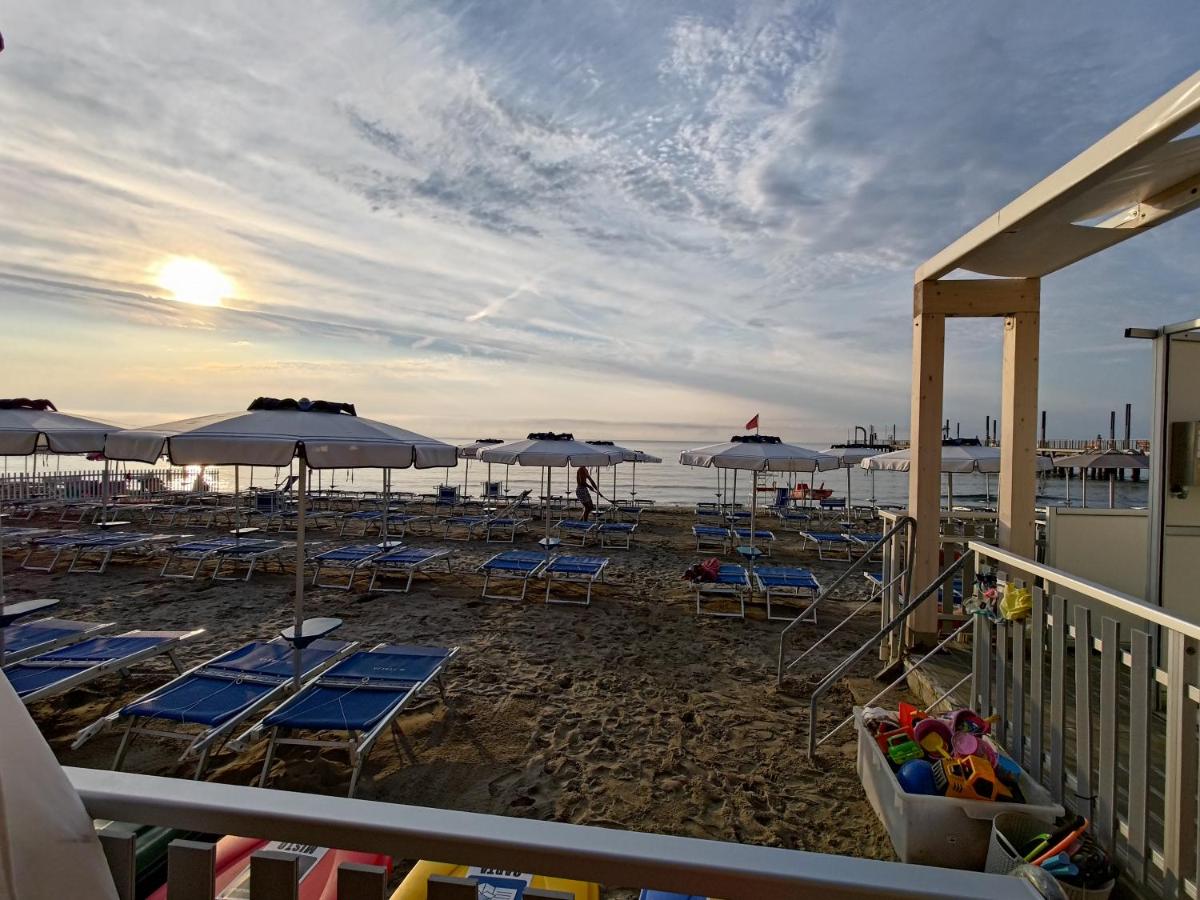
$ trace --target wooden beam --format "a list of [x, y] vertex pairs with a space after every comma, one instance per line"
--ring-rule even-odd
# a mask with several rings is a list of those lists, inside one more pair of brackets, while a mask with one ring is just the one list
[[1035, 311], [1015, 314], [1006, 318], [1004, 324], [1001, 420], [1004, 424], [1001, 446], [1001, 465], [998, 501], [998, 546], [1031, 558], [1036, 558], [1036, 531], [1035, 520], [1039, 347], [1039, 313]]
[[914, 286], [914, 316], [933, 314], [951, 317], [1002, 317], [1025, 312], [1038, 312], [1040, 299], [1040, 279], [956, 279], [943, 281], [921, 281]]
[[[916, 549], [912, 579], [913, 592], [922, 590], [934, 581], [939, 569], [942, 417], [945, 338], [945, 317], [938, 314], [922, 313], [913, 316], [913, 364], [910, 430], [909, 515], [916, 519]], [[926, 643], [937, 631], [937, 598], [933, 597], [916, 610], [911, 618], [910, 632], [917, 643]], [[915, 291], [920, 293], [922, 285], [916, 285]]]

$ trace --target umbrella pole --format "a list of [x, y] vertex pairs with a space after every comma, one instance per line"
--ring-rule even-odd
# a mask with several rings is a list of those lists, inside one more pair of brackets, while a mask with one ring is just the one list
[[737, 500], [737, 470], [733, 469], [733, 484], [731, 501], [732, 505], [731, 509], [736, 508]]
[[632, 470], [631, 495], [631, 499], [636, 499], [636, 467], [637, 463], [635, 459], [632, 464]]
[[757, 493], [758, 481], [758, 470], [753, 470], [752, 481], [752, 494], [750, 528], [750, 559], [751, 591], [753, 591], [753, 575], [756, 558], [755, 546], [756, 526]]
[[241, 530], [240, 521], [240, 511], [239, 495], [240, 491], [239, 478], [239, 466], [234, 464], [233, 518], [235, 545], [240, 543]]
[[544, 512], [545, 534], [545, 551], [548, 557], [551, 549], [550, 537], [550, 528], [551, 480], [551, 471], [548, 465], [545, 469], [546, 481], [545, 508]]
[[1108, 478], [1109, 484], [1109, 508], [1111, 509], [1115, 508], [1115, 470], [1110, 469]]
[[[295, 638], [301, 639], [303, 631], [303, 601], [305, 574], [305, 527], [307, 492], [307, 466], [305, 457], [299, 456], [297, 471], [298, 476], [297, 487], [298, 504], [297, 513], [296, 577], [295, 590], [294, 616]], [[301, 678], [301, 651], [297, 642], [293, 644], [293, 691], [299, 691]]]
[[383, 474], [383, 503], [381, 525], [381, 544], [386, 549], [388, 545], [388, 521], [390, 513], [390, 469], [385, 467]]
[[852, 506], [851, 483], [851, 470], [849, 465], [845, 466], [847, 486], [846, 500], [846, 516], [847, 520], [852, 519]]
[[1081, 508], [1087, 509], [1087, 497], [1086, 493], [1087, 487], [1087, 472], [1086, 468], [1081, 467]]
[[468, 493], [468, 483], [469, 473], [470, 457], [466, 457], [465, 460], [464, 477], [463, 492], [464, 500]]
[[1065, 505], [1070, 508], [1071, 504], [1070, 491], [1071, 474], [1071, 470], [1069, 467], [1065, 469], [1066, 476], [1065, 477], [1065, 488], [1066, 492], [1065, 497]]
[[949, 515], [953, 510], [953, 473], [947, 473], [947, 511]]
[[102, 477], [101, 494], [102, 507], [101, 514], [101, 523], [108, 522], [109, 483], [109, 470], [110, 464], [109, 459], [105, 457]]

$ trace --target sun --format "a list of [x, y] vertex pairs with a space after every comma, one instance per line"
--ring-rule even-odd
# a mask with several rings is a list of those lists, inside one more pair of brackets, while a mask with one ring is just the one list
[[193, 305], [210, 306], [220, 306], [222, 299], [234, 295], [234, 286], [231, 280], [212, 264], [202, 259], [191, 257], [171, 257], [156, 266], [156, 282], [158, 286], [171, 292], [176, 301]]

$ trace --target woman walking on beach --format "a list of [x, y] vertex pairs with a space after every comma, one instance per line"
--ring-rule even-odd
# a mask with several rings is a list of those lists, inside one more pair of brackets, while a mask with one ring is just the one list
[[583, 506], [583, 521], [588, 521], [595, 507], [590, 494], [589, 487], [599, 495], [599, 490], [587, 467], [581, 465], [577, 470], [576, 476], [577, 480], [576, 497]]

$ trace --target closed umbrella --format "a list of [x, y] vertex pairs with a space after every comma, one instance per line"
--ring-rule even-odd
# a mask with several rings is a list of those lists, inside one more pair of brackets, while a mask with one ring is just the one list
[[[353, 404], [321, 401], [258, 398], [243, 412], [223, 413], [112, 433], [105, 440], [104, 451], [107, 458], [152, 463], [165, 456], [174, 464], [289, 466], [294, 458], [297, 462], [297, 527], [295, 619], [296, 635], [302, 634], [305, 569], [305, 517], [307, 498], [307, 469], [366, 468], [425, 468], [457, 465], [455, 447], [388, 424], [359, 417]], [[297, 649], [295, 679], [298, 687], [300, 655]]]
[[[953, 475], [958, 474], [981, 473], [999, 473], [1001, 469], [1001, 448], [982, 445], [978, 439], [946, 439], [942, 442], [940, 472], [947, 475], [947, 509], [953, 509]], [[904, 449], [865, 458], [860, 465], [866, 469], [900, 471], [909, 471], [911, 464], [911, 449]], [[1051, 469], [1051, 461], [1040, 454], [1036, 459], [1036, 468], [1040, 471]]]
[[760, 472], [810, 472], [835, 468], [839, 465], [836, 458], [805, 448], [785, 443], [777, 436], [749, 434], [732, 436], [728, 442], [680, 452], [680, 463], [685, 465], [737, 470], [749, 470], [753, 474], [749, 555], [752, 570], [754, 565], [758, 476]]
[[575, 439], [573, 434], [546, 432], [542, 433], [531, 433], [524, 439], [481, 449], [478, 453], [479, 460], [509, 465], [534, 466], [541, 467], [544, 471], [546, 491], [544, 508], [545, 530], [544, 545], [548, 555], [553, 545], [550, 534], [550, 469], [568, 466], [583, 467], [612, 465], [620, 461], [621, 453], [613, 448], [592, 445]]
[[1117, 469], [1148, 469], [1150, 465], [1147, 455], [1134, 451], [1113, 450], [1065, 457], [1058, 457], [1055, 464], [1061, 466], [1077, 467], [1081, 470], [1082, 506], [1086, 509], [1086, 470], [1091, 469], [1108, 470], [1109, 494], [1108, 508], [1115, 508], [1115, 475]]
[[[15, 399], [0, 399], [0, 456], [28, 456], [38, 452], [52, 452], [58, 454], [79, 454], [100, 452], [107, 434], [119, 430], [119, 426], [59, 412], [50, 400]], [[4, 608], [5, 598], [3, 559], [3, 518], [0, 516], [0, 610]], [[108, 509], [108, 464], [106, 460], [101, 489], [102, 508]], [[0, 658], [3, 658], [4, 632], [0, 628]]]

